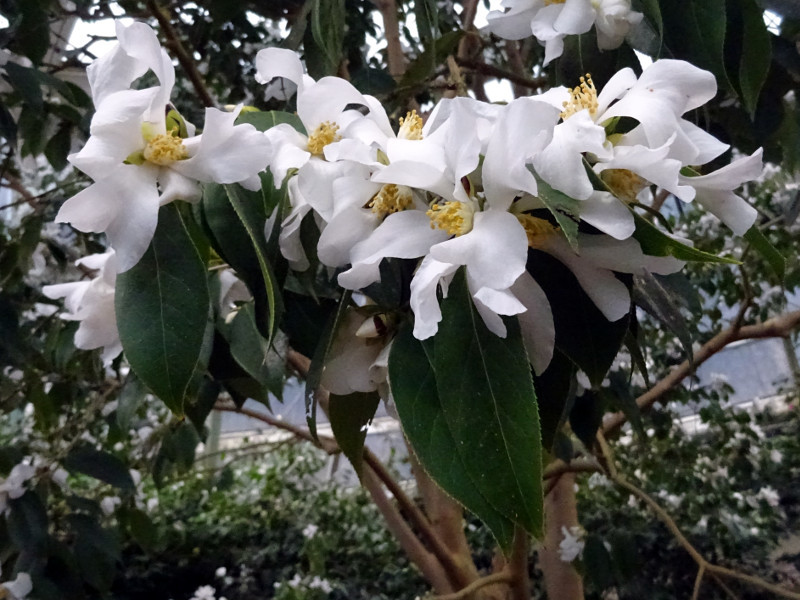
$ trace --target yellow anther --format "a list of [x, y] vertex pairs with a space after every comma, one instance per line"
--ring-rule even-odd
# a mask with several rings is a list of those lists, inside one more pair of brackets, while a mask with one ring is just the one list
[[522, 225], [526, 233], [528, 240], [528, 244], [531, 248], [538, 249], [542, 248], [548, 238], [557, 233], [558, 229], [552, 225], [549, 221], [523, 213], [516, 215], [518, 220]]
[[337, 133], [339, 128], [338, 124], [326, 121], [319, 124], [308, 138], [308, 151], [317, 156], [322, 156], [324, 147], [329, 144], [341, 139], [341, 136]]
[[405, 118], [401, 117], [399, 121], [400, 126], [397, 137], [401, 139], [414, 140], [421, 140], [423, 136], [422, 130], [423, 128], [423, 122], [421, 117], [417, 113], [415, 109], [406, 114]]
[[472, 230], [475, 210], [473, 204], [468, 202], [449, 201], [442, 204], [433, 204], [426, 214], [431, 219], [431, 229], [441, 229], [452, 235], [460, 236]]
[[594, 116], [598, 108], [597, 92], [592, 80], [591, 75], [587, 73], [585, 77], [580, 77], [580, 85], [570, 90], [571, 98], [563, 103], [564, 110], [560, 113], [563, 120], [582, 110], [588, 109], [591, 115]]
[[627, 202], [635, 202], [637, 196], [648, 184], [647, 180], [641, 177], [637, 174], [627, 169], [606, 169], [601, 174], [601, 178], [606, 185], [621, 199]]
[[373, 198], [367, 203], [366, 208], [369, 208], [382, 219], [393, 213], [405, 210], [413, 206], [413, 198], [411, 189], [407, 186], [392, 184], [385, 184]]
[[142, 153], [145, 160], [158, 165], [165, 166], [169, 165], [177, 161], [188, 158], [188, 153], [181, 138], [171, 132], [166, 134], [159, 134], [154, 136], [149, 139]]

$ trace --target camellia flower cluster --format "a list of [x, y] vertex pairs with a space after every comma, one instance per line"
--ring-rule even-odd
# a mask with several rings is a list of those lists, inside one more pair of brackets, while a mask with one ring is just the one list
[[[555, 328], [548, 297], [526, 266], [544, 253], [566, 266], [608, 321], [616, 321], [630, 312], [630, 292], [617, 274], [674, 273], [684, 266], [680, 259], [645, 254], [638, 240], [634, 205], [649, 202], [656, 187], [686, 202], [696, 201], [724, 222], [738, 236], [754, 224], [757, 212], [733, 191], [761, 173], [761, 150], [706, 175], [702, 166], [721, 155], [729, 147], [683, 117], [715, 96], [717, 89], [713, 75], [681, 60], [657, 60], [638, 77], [629, 67], [619, 71], [599, 91], [588, 73], [574, 89], [559, 87], [503, 105], [483, 103], [467, 97], [441, 100], [425, 119], [412, 110], [393, 123], [379, 102], [336, 76], [313, 81], [294, 52], [269, 47], [256, 55], [257, 77], [274, 96], [296, 95], [296, 111], [305, 131], [283, 122], [262, 133], [236, 121], [239, 109], [228, 112], [208, 108], [202, 135], [180, 117], [168, 103], [174, 76], [171, 64], [146, 24], [118, 27], [119, 47], [90, 67], [90, 79], [97, 110], [87, 145], [70, 160], [95, 180], [93, 185], [65, 203], [57, 217], [84, 231], [105, 232], [115, 253], [93, 262], [103, 266], [98, 282], [78, 288], [49, 288], [48, 295], [68, 297], [67, 308], [88, 332], [77, 340], [79, 347], [119, 348], [98, 333], [96, 315], [103, 311], [107, 331], [116, 331], [107, 300], [114, 284], [109, 265], [121, 272], [133, 267], [147, 248], [155, 229], [159, 206], [177, 199], [195, 202], [203, 182], [236, 183], [255, 190], [260, 170], [270, 169], [276, 186], [287, 184], [291, 208], [281, 225], [280, 249], [292, 268], [300, 272], [310, 265], [300, 233], [302, 219], [312, 214], [321, 233], [315, 250], [320, 262], [338, 272], [338, 284], [369, 299], [368, 287], [380, 282], [383, 259], [417, 260], [409, 290], [415, 338], [426, 339], [436, 334], [442, 315], [439, 299], [462, 266], [476, 311], [495, 335], [506, 336], [504, 317], [517, 316], [534, 371], [542, 373], [553, 355]], [[596, 24], [601, 45], [618, 44], [626, 26], [639, 18], [622, 2], [531, 2], [507, 2], [509, 12], [490, 21], [495, 32], [515, 14], [528, 10], [534, 35], [548, 43], [548, 61], [559, 54], [562, 36]], [[387, 327], [367, 311], [352, 310], [343, 322], [332, 361], [323, 381], [335, 394], [376, 389], [385, 379]], [[158, 77], [159, 86], [140, 90], [129, 89], [149, 69]], [[540, 37], [545, 19], [558, 35]]]

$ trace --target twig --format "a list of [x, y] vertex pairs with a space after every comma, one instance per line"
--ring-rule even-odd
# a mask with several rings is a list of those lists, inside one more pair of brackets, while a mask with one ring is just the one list
[[[602, 433], [599, 431], [597, 438], [601, 452], [601, 457], [607, 466], [607, 475], [615, 484], [642, 500], [656, 515], [664, 524], [676, 540], [693, 559], [697, 564], [701, 571], [724, 578], [733, 579], [771, 592], [780, 597], [795, 600], [800, 600], [800, 593], [796, 593], [757, 577], [740, 573], [711, 563], [704, 558], [684, 535], [674, 520], [652, 497], [643, 490], [625, 479], [616, 469], [612, 452]], [[694, 587], [698, 587], [697, 581]]]
[[508, 572], [500, 572], [476, 580], [464, 588], [454, 593], [444, 595], [434, 596], [432, 600], [461, 600], [467, 598], [472, 594], [478, 590], [489, 585], [505, 583], [510, 584], [514, 579], [512, 574]]
[[662, 189], [655, 195], [653, 201], [651, 205], [651, 209], [656, 212], [660, 211], [663, 205], [672, 192], [668, 192], [670, 190]]
[[733, 600], [739, 600], [739, 598], [724, 582], [717, 574], [711, 573], [711, 576], [719, 587]]
[[178, 61], [185, 71], [196, 92], [200, 98], [205, 107], [213, 107], [215, 103], [204, 83], [203, 79], [196, 66], [194, 61], [187, 52], [171, 23], [170, 17], [166, 9], [160, 8], [155, 0], [147, 0], [146, 4], [149, 11], [158, 22], [167, 41], [166, 44], [174, 53]]
[[456, 57], [456, 62], [462, 67], [470, 69], [488, 76], [492, 76], [501, 79], [507, 79], [513, 84], [532, 89], [539, 89], [547, 83], [545, 78], [530, 79], [519, 75], [513, 72], [480, 61], [464, 58]]
[[543, 479], [548, 479], [559, 476], [566, 473], [591, 472], [598, 472], [603, 471], [594, 459], [575, 459], [567, 463], [562, 460], [558, 459], [553, 461], [545, 467], [543, 474]]
[[696, 578], [692, 595], [691, 600], [699, 600], [699, 593], [702, 586], [703, 579], [705, 572], [705, 565], [700, 565]]
[[[519, 42], [515, 40], [506, 40], [504, 47], [506, 51], [508, 62], [512, 72], [518, 77], [524, 77], [524, 70], [522, 58], [519, 48]], [[515, 83], [512, 83], [512, 89], [515, 98], [525, 95], [525, 87]]]
[[37, 197], [30, 192], [22, 183], [20, 179], [8, 173], [4, 173], [2, 177], [7, 183], [2, 185], [2, 187], [7, 187], [18, 193], [23, 199], [19, 202], [13, 203], [16, 205], [23, 203], [27, 203], [34, 208], [39, 208], [39, 203]]
[[[800, 310], [786, 313], [758, 324], [729, 328], [721, 332], [709, 340], [694, 354], [692, 363], [685, 361], [672, 370], [669, 374], [649, 390], [636, 399], [636, 403], [640, 410], [646, 410], [693, 372], [703, 363], [726, 346], [736, 341], [746, 339], [758, 339], [787, 336], [800, 325]], [[620, 412], [605, 416], [602, 431], [607, 436], [617, 430], [628, 420], [624, 413]]]

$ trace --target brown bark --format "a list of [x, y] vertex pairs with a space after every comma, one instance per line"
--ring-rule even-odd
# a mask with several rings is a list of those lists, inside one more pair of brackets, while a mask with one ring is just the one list
[[571, 563], [563, 562], [559, 555], [559, 545], [563, 538], [562, 527], [570, 528], [578, 525], [578, 520], [574, 486], [576, 476], [570, 472], [560, 476], [552, 491], [545, 498], [545, 541], [539, 552], [539, 562], [544, 575], [545, 587], [549, 598], [561, 600], [581, 600], [584, 596], [582, 579]]

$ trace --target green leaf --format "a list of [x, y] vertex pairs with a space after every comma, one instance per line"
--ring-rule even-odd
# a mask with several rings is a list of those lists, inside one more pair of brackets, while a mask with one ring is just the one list
[[[254, 305], [251, 301], [239, 309], [227, 329], [231, 352], [234, 358], [250, 376], [265, 388], [280, 396], [284, 362], [258, 330], [255, 318]], [[277, 383], [278, 389], [274, 389]]]
[[287, 333], [290, 346], [305, 356], [312, 356], [319, 340], [319, 332], [324, 330], [326, 324], [337, 308], [337, 302], [329, 298], [323, 297], [314, 299], [310, 296], [285, 290], [284, 295], [285, 307], [283, 330]]
[[236, 124], [248, 123], [253, 125], [259, 131], [265, 131], [279, 124], [285, 123], [290, 125], [299, 132], [305, 134], [306, 132], [302, 122], [296, 114], [282, 111], [247, 111], [240, 114], [236, 120]]
[[42, 552], [48, 537], [48, 515], [44, 504], [38, 494], [30, 490], [24, 493], [21, 497], [8, 501], [9, 511], [7, 518], [8, 535], [15, 546], [21, 550], [28, 550], [34, 553]]
[[34, 65], [39, 65], [44, 58], [50, 45], [50, 21], [47, 9], [49, 5], [49, 0], [25, 0], [16, 3], [21, 15], [21, 19], [15, 35], [11, 49], [15, 52], [27, 56]]
[[320, 384], [325, 363], [328, 354], [332, 347], [340, 324], [350, 303], [352, 292], [346, 289], [340, 299], [336, 312], [331, 317], [320, 335], [318, 344], [314, 352], [306, 379], [305, 394], [305, 404], [306, 418], [310, 433], [315, 438], [317, 437], [316, 420], [316, 414], [317, 402], [314, 394]]
[[535, 174], [532, 167], [527, 166], [537, 179], [537, 196], [555, 218], [572, 248], [579, 252], [579, 248], [577, 236], [578, 232], [578, 221], [580, 214], [580, 202], [555, 189]]
[[575, 434], [588, 449], [594, 446], [596, 434], [602, 422], [605, 406], [603, 395], [598, 392], [587, 390], [580, 396], [576, 397], [570, 413], [569, 420], [570, 426]]
[[126, 508], [119, 512], [118, 517], [123, 521], [128, 532], [131, 536], [142, 549], [146, 551], [150, 551], [154, 549], [158, 542], [159, 532], [155, 525], [148, 515], [143, 511], [134, 507]]
[[159, 213], [159, 222], [151, 244], [139, 263], [129, 270], [118, 275], [116, 289], [116, 311], [120, 336], [126, 357], [137, 376], [177, 415], [182, 416], [185, 396], [196, 373], [204, 369], [211, 350], [207, 331], [211, 306], [205, 267], [174, 202], [162, 208]]
[[317, 45], [322, 51], [325, 57], [327, 65], [326, 71], [330, 74], [336, 74], [343, 55], [343, 44], [346, 25], [345, 0], [315, 0], [311, 13], [311, 29], [313, 38]]
[[739, 72], [739, 84], [742, 100], [752, 120], [754, 116], [760, 92], [767, 78], [772, 59], [771, 36], [767, 30], [763, 18], [763, 9], [753, 0], [739, 0], [742, 12], [743, 26]]
[[45, 156], [53, 168], [57, 171], [63, 170], [68, 164], [67, 156], [70, 152], [71, 146], [72, 126], [66, 123], [60, 126], [45, 146], [44, 151]]
[[658, 52], [663, 41], [663, 21], [658, 0], [633, 0], [632, 4], [632, 8], [637, 11], [643, 13], [644, 17], [644, 23], [651, 26], [657, 36], [658, 42]]
[[132, 420], [144, 400], [147, 391], [145, 385], [132, 371], [126, 379], [118, 398], [118, 405], [116, 413], [116, 420], [119, 427], [122, 431], [128, 431]]
[[106, 530], [94, 519], [86, 515], [74, 514], [68, 517], [71, 529], [76, 533], [76, 539], [74, 545], [74, 551], [82, 576], [87, 583], [99, 591], [104, 592], [110, 589], [116, 576], [116, 564], [121, 556], [119, 542], [110, 531]]
[[760, 230], [755, 224], [745, 233], [744, 238], [767, 262], [779, 280], [783, 281], [785, 277], [786, 263], [785, 259]]
[[25, 103], [29, 104], [33, 108], [41, 110], [43, 107], [43, 99], [39, 79], [38, 80], [36, 69], [22, 66], [16, 63], [9, 61], [4, 66], [8, 80], [12, 86], [20, 95]]
[[574, 398], [575, 364], [561, 352], [556, 349], [550, 363], [545, 371], [539, 376], [534, 375], [534, 388], [537, 394], [540, 419], [541, 423], [543, 448], [552, 453], [557, 435], [568, 418]]
[[710, 71], [716, 76], [718, 85], [732, 89], [724, 64], [724, 44], [726, 32], [726, 0], [661, 0], [660, 4], [664, 27], [664, 38], [667, 46], [675, 58], [687, 60], [699, 67]]
[[668, 280], [664, 280], [644, 270], [642, 273], [634, 277], [633, 298], [636, 305], [642, 308], [675, 335], [680, 342], [689, 362], [693, 361], [693, 352], [692, 348], [693, 338], [691, 331], [680, 310], [684, 302], [683, 298], [669, 286]]
[[553, 315], [556, 334], [556, 347], [574, 362], [589, 378], [593, 385], [599, 386], [617, 354], [628, 328], [628, 316], [614, 322], [609, 322], [588, 296], [570, 270], [559, 261], [546, 253], [530, 249], [526, 268], [543, 289], [548, 298]]
[[283, 308], [281, 296], [276, 291], [279, 287], [269, 260], [269, 251], [264, 234], [264, 223], [269, 212], [265, 204], [265, 200], [260, 193], [261, 203], [249, 200], [244, 189], [237, 185], [224, 185], [231, 204], [245, 229], [249, 238], [256, 256], [260, 270], [261, 279], [259, 283], [263, 290], [266, 303], [259, 301], [260, 294], [253, 293], [257, 303], [256, 321], [270, 344], [277, 330]]
[[642, 251], [646, 254], [653, 256], [672, 256], [680, 260], [711, 263], [740, 264], [737, 260], [718, 256], [692, 248], [672, 238], [657, 228], [651, 223], [642, 217], [634, 213], [636, 228], [633, 236], [640, 244]]
[[380, 402], [380, 396], [375, 392], [355, 392], [346, 396], [330, 395], [329, 404], [329, 417], [334, 437], [345, 455], [351, 462], [356, 472], [360, 478], [362, 464], [364, 444], [367, 433], [367, 427], [373, 418]]
[[439, 33], [438, 16], [439, 9], [436, 0], [414, 0], [414, 13], [416, 20], [417, 29], [424, 46], [428, 46], [430, 42], [436, 39]]
[[434, 343], [431, 339], [423, 343], [414, 338], [410, 327], [405, 327], [395, 337], [389, 360], [389, 379], [403, 429], [421, 465], [437, 484], [446, 492], [472, 512], [486, 524], [503, 550], [508, 553], [513, 543], [514, 524], [491, 504], [474, 483], [461, 456], [457, 451], [458, 444], [451, 431], [438, 394], [435, 376], [431, 363], [434, 351]]
[[79, 446], [70, 451], [63, 463], [65, 468], [70, 471], [84, 474], [109, 484], [123, 491], [131, 493], [135, 491], [135, 484], [128, 470], [122, 461], [110, 453], [87, 446]]
[[604, 590], [615, 584], [614, 571], [611, 557], [602, 539], [595, 535], [590, 535], [586, 538], [582, 556], [582, 561], [586, 570], [587, 576], [596, 590]]
[[449, 287], [447, 298], [442, 301], [442, 320], [435, 338], [434, 368], [438, 392], [445, 420], [456, 443], [456, 448], [476, 488], [498, 511], [537, 538], [542, 536], [543, 512], [541, 437], [536, 395], [534, 391], [530, 367], [518, 323], [515, 319], [506, 320], [507, 335], [504, 340], [487, 329], [476, 309], [468, 289], [464, 269], [461, 269]]

